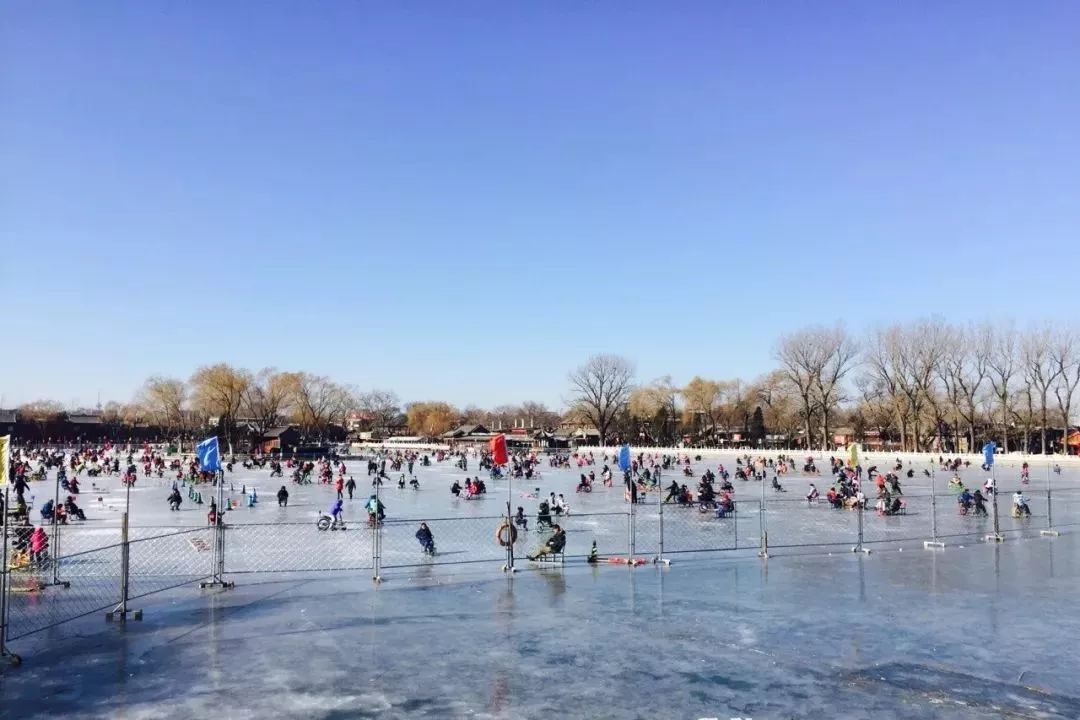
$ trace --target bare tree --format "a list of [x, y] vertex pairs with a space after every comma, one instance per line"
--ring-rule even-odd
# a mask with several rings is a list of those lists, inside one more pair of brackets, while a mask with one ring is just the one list
[[531, 427], [535, 427], [553, 429], [560, 424], [561, 418], [559, 414], [551, 410], [543, 402], [527, 401], [521, 404], [520, 411], [525, 422]]
[[858, 356], [858, 346], [842, 327], [832, 328], [814, 327], [781, 337], [776, 354], [782, 370], [802, 401], [807, 444], [810, 448], [812, 434], [811, 419], [815, 410], [821, 414], [822, 448], [827, 449], [829, 442], [829, 422], [832, 414], [843, 397], [842, 381], [852, 368]]
[[1017, 358], [1017, 337], [1014, 327], [1008, 326], [996, 330], [993, 335], [992, 349], [987, 359], [988, 374], [993, 392], [999, 403], [1003, 425], [1003, 451], [1009, 453], [1009, 440], [1008, 425], [1011, 414], [1012, 386], [1016, 372]]
[[283, 418], [290, 413], [295, 395], [294, 375], [287, 373], [282, 373], [273, 368], [264, 368], [255, 375], [245, 389], [242, 409], [248, 417], [254, 432], [260, 436], [279, 424]]
[[1080, 380], [1080, 340], [1074, 330], [1066, 330], [1057, 336], [1051, 346], [1051, 356], [1057, 370], [1057, 381], [1054, 386], [1054, 392], [1061, 415], [1064, 434], [1062, 442], [1063, 452], [1068, 455], [1068, 439], [1070, 428], [1071, 409]]
[[60, 419], [64, 413], [63, 405], [56, 401], [42, 399], [21, 405], [17, 410], [19, 418], [30, 421], [37, 426], [41, 441], [45, 439], [45, 433], [49, 425]]
[[1035, 395], [1032, 384], [1025, 379], [1013, 393], [1014, 401], [1010, 410], [1013, 421], [1020, 426], [1022, 434], [1023, 450], [1025, 454], [1030, 452], [1030, 441], [1033, 429], [1036, 423], [1036, 408]]
[[236, 420], [252, 377], [248, 371], [232, 367], [224, 363], [201, 367], [195, 371], [189, 382], [192, 393], [192, 405], [211, 416], [217, 416], [219, 430], [225, 437], [231, 452], [236, 430]]
[[949, 344], [943, 359], [941, 376], [959, 417], [965, 421], [968, 427], [969, 451], [975, 451], [976, 445], [975, 431], [977, 396], [989, 373], [989, 360], [994, 347], [993, 328], [988, 324], [968, 328], [956, 336], [955, 341]]
[[451, 429], [460, 419], [461, 413], [452, 406], [444, 402], [420, 402], [409, 405], [407, 409], [407, 418], [410, 431], [421, 437], [436, 438]]
[[[706, 427], [713, 435], [717, 431], [720, 420], [720, 407], [723, 401], [723, 388], [719, 382], [699, 377], [695, 377], [680, 391], [685, 403], [685, 424], [692, 425], [699, 433]], [[703, 419], [704, 423], [699, 423], [697, 419]]]
[[781, 365], [781, 370], [800, 400], [804, 426], [806, 446], [809, 450], [812, 441], [811, 420], [816, 404], [815, 385], [816, 379], [823, 371], [826, 361], [821, 352], [817, 337], [819, 330], [811, 329], [782, 336], [777, 347], [776, 356]]
[[137, 403], [142, 406], [156, 424], [171, 431], [182, 431], [184, 427], [184, 410], [187, 397], [187, 388], [181, 379], [154, 376], [147, 379], [137, 395]]
[[673, 384], [670, 376], [664, 376], [632, 391], [628, 403], [628, 412], [631, 419], [637, 421], [643, 426], [647, 426], [650, 436], [654, 441], [661, 440], [671, 441], [674, 437], [677, 418], [676, 398], [680, 391]]
[[775, 370], [757, 379], [749, 392], [762, 407], [766, 427], [789, 437], [798, 432], [799, 418], [795, 406], [797, 402], [796, 394], [783, 371]]
[[571, 373], [568, 378], [571, 388], [570, 405], [577, 408], [599, 432], [601, 445], [606, 445], [611, 427], [617, 416], [627, 405], [633, 386], [634, 367], [632, 363], [621, 356], [602, 354], [592, 356], [586, 363]]
[[818, 405], [822, 416], [822, 429], [823, 449], [827, 449], [829, 444], [829, 421], [831, 414], [838, 404], [844, 400], [842, 382], [855, 363], [859, 352], [857, 343], [847, 333], [843, 328], [839, 327], [819, 331], [820, 351], [824, 358], [824, 362], [814, 381]]
[[900, 363], [900, 387], [908, 402], [913, 428], [913, 448], [917, 453], [922, 447], [921, 424], [922, 414], [929, 407], [935, 394], [934, 383], [940, 372], [941, 363], [947, 348], [947, 329], [940, 320], [923, 320], [900, 330], [902, 342], [897, 350]]
[[401, 403], [397, 395], [393, 391], [376, 389], [360, 394], [357, 399], [359, 409], [370, 417], [373, 429], [379, 431], [385, 431], [389, 425], [401, 412]]
[[909, 394], [902, 368], [901, 349], [905, 340], [902, 329], [895, 325], [886, 329], [876, 331], [873, 335], [865, 356], [865, 363], [869, 370], [872, 381], [864, 385], [864, 397], [876, 396], [886, 398], [889, 406], [895, 415], [900, 434], [901, 449], [907, 449], [909, 409], [907, 398]]
[[1052, 332], [1049, 326], [1025, 332], [1020, 342], [1020, 359], [1023, 370], [1023, 376], [1037, 405], [1040, 422], [1040, 452], [1047, 455], [1047, 432], [1049, 421], [1048, 414], [1050, 389], [1055, 385], [1060, 370], [1051, 350], [1051, 340]]
[[353, 400], [344, 387], [324, 376], [303, 372], [294, 374], [291, 381], [293, 400], [298, 419], [306, 436], [314, 433], [323, 434], [331, 425], [342, 424]]

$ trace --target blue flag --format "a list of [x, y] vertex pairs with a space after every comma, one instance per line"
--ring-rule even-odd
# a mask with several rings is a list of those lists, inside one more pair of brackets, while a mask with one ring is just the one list
[[221, 469], [218, 438], [216, 436], [207, 439], [197, 445], [196, 449], [196, 453], [200, 466], [201, 471], [206, 472], [217, 472]]
[[620, 469], [625, 472], [631, 470], [631, 452], [630, 447], [627, 443], [620, 448], [618, 460]]
[[988, 469], [994, 465], [994, 455], [996, 451], [996, 442], [990, 441], [984, 445], [983, 449], [984, 459], [984, 468]]

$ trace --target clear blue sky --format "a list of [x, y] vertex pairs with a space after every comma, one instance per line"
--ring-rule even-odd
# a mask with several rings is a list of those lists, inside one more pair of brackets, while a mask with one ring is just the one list
[[0, 388], [6, 406], [47, 395], [68, 404], [124, 399], [152, 372], [187, 376], [199, 364], [217, 361], [315, 371], [358, 386], [394, 388], [403, 398], [493, 404], [535, 399], [559, 405], [567, 371], [596, 351], [623, 353], [637, 362], [640, 377], [751, 377], [769, 368], [776, 336], [805, 324], [843, 320], [851, 330], [934, 313], [958, 320], [1006, 316], [1022, 321], [1075, 312], [1080, 193], [1080, 6], [1073, 2], [489, 2], [336, 2], [6, 2], [0, 10], [0, 294], [6, 319]]

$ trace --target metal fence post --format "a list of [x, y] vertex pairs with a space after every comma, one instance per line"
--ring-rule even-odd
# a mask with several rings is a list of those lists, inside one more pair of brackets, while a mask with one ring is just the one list
[[995, 466], [991, 466], [992, 506], [993, 533], [985, 536], [984, 539], [988, 541], [1001, 542], [1005, 539], [1000, 533], [999, 524], [998, 491], [998, 487], [996, 483], [996, 473], [993, 471]]
[[508, 528], [507, 532], [509, 541], [506, 547], [507, 558], [506, 559], [505, 571], [511, 574], [515, 573], [514, 562], [514, 539], [516, 528], [513, 523], [512, 506], [512, 480], [513, 476], [512, 472], [507, 472], [507, 484], [506, 523]]
[[1053, 529], [1052, 514], [1052, 499], [1051, 482], [1052, 472], [1050, 463], [1048, 462], [1046, 468], [1046, 490], [1047, 512], [1047, 528], [1040, 531], [1040, 535], [1045, 536], [1058, 536], [1059, 532]]
[[938, 540], [937, 524], [936, 517], [936, 472], [931, 461], [930, 480], [930, 503], [931, 525], [931, 540], [923, 542], [924, 549], [941, 548], [945, 548], [945, 543]]
[[111, 611], [106, 614], [106, 620], [112, 622], [117, 616], [122, 622], [126, 621], [129, 614], [137, 621], [142, 620], [142, 610], [131, 611], [128, 607], [130, 568], [129, 521], [128, 512], [122, 514], [121, 543], [121, 565], [120, 588], [121, 599], [118, 605]]
[[[759, 530], [760, 544], [759, 557], [768, 558], [768, 536], [766, 514], [766, 504], [764, 484], [762, 482], [762, 490], [759, 511]], [[737, 522], [738, 509], [736, 505], [735, 522]]]
[[228, 582], [224, 580], [225, 564], [225, 538], [224, 505], [225, 501], [224, 490], [224, 471], [220, 469], [218, 477], [214, 503], [216, 508], [213, 531], [213, 538], [211, 580], [199, 584], [201, 588], [205, 588], [219, 586], [223, 588], [230, 588], [234, 586], [234, 582]]
[[0, 536], [3, 546], [0, 556], [2, 563], [0, 570], [0, 657], [5, 658], [13, 665], [19, 665], [22, 659], [16, 654], [11, 652], [7, 647], [8, 623], [8, 598], [10, 590], [10, 582], [8, 562], [8, 514], [10, 490], [6, 485], [4, 491], [2, 518], [0, 518], [2, 529]]
[[59, 576], [59, 567], [61, 530], [60, 529], [61, 525], [58, 521], [58, 514], [60, 483], [58, 471], [54, 491], [54, 501], [52, 519], [52, 536], [50, 539], [50, 549], [53, 559], [52, 566], [51, 581], [42, 585], [42, 587], [50, 587], [61, 586], [66, 589], [70, 587], [70, 583], [60, 581]]
[[379, 501], [381, 482], [381, 475], [377, 474], [375, 484], [375, 520], [372, 524], [372, 549], [373, 581], [377, 583], [381, 582], [381, 539], [378, 516]]
[[634, 493], [631, 491], [630, 506], [628, 514], [628, 552], [627, 561], [632, 565], [634, 556], [635, 538], [634, 539], [635, 512]]
[[654, 561], [657, 563], [663, 563], [670, 566], [670, 561], [663, 557], [664, 545], [664, 526], [663, 503], [663, 492], [662, 485], [658, 478], [656, 483], [658, 503], [658, 554]]
[[865, 509], [863, 505], [859, 504], [856, 508], [858, 515], [858, 526], [857, 544], [852, 548], [852, 552], [861, 552], [865, 554], [870, 554], [870, 549], [864, 547], [864, 517]]

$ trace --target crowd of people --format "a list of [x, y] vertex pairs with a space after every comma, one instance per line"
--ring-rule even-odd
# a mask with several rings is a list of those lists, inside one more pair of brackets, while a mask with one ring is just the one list
[[[488, 494], [488, 483], [505, 479], [540, 480], [543, 460], [549, 468], [577, 471], [576, 493], [588, 494], [598, 487], [613, 488], [615, 472], [622, 473], [625, 503], [641, 503], [657, 492], [655, 502], [698, 510], [722, 521], [736, 512], [736, 489], [743, 483], [768, 481], [774, 493], [787, 492], [782, 479], [791, 474], [814, 477], [805, 498], [810, 506], [823, 500], [834, 509], [871, 509], [867, 493], [873, 495], [873, 508], [880, 515], [903, 515], [906, 509], [902, 478], [913, 478], [917, 470], [898, 459], [884, 473], [875, 466], [865, 469], [854, 459], [831, 457], [827, 461], [789, 456], [739, 455], [732, 466], [701, 467], [701, 456], [639, 452], [628, 460], [616, 454], [592, 451], [550, 453], [543, 459], [531, 451], [514, 452], [506, 463], [499, 466], [485, 448], [470, 448], [428, 453], [404, 450], [388, 451], [363, 459], [375, 493], [364, 499], [344, 460], [334, 457], [304, 460], [256, 455], [242, 461], [243, 468], [269, 470], [271, 478], [288, 476], [295, 487], [318, 484], [332, 491], [331, 528], [344, 529], [347, 501], [360, 498], [369, 526], [380, 526], [386, 519], [387, 506], [377, 491], [396, 474], [398, 490], [421, 490], [417, 472], [432, 465], [447, 463], [462, 474], [477, 468], [483, 473], [452, 480], [450, 490], [453, 500], [481, 500]], [[237, 462], [230, 458], [220, 473], [204, 471], [194, 456], [168, 456], [161, 450], [146, 446], [140, 451], [106, 445], [65, 451], [17, 449], [11, 463], [12, 507], [3, 509], [13, 519], [15, 564], [38, 567], [48, 563], [49, 545], [46, 525], [87, 521], [87, 514], [78, 504], [81, 477], [111, 477], [130, 487], [146, 477], [162, 478], [168, 469], [177, 473], [166, 499], [170, 512], [184, 512], [185, 488], [195, 504], [202, 504], [201, 496], [191, 494], [191, 488], [225, 481]], [[526, 531], [531, 528], [561, 539], [546, 541], [539, 555], [562, 551], [566, 535], [559, 523], [570, 514], [570, 505], [564, 494], [553, 492], [542, 498], [538, 487], [524, 496], [538, 500], [534, 522], [520, 505], [508, 525]], [[955, 473], [949, 483], [961, 515], [985, 516], [994, 490], [993, 481], [972, 490], [965, 487], [958, 474], [972, 464], [966, 459], [939, 457], [937, 467]], [[29, 483], [49, 478], [53, 471], [63, 494], [55, 500], [45, 500], [34, 513]], [[425, 521], [415, 533], [422, 552], [435, 554], [435, 539], [431, 528]], [[1028, 499], [1018, 490], [1013, 497], [1012, 514], [1020, 519], [1031, 515]], [[211, 499], [207, 522], [221, 525], [233, 502], [221, 508]], [[286, 482], [275, 492], [279, 509], [289, 509], [290, 485]], [[825, 469], [833, 477], [822, 497], [817, 486]], [[257, 504], [256, 490], [240, 489], [250, 508]], [[1024, 463], [1019, 477], [1022, 484], [1030, 482], [1030, 468]], [[34, 514], [39, 515], [43, 526], [33, 526]]]

